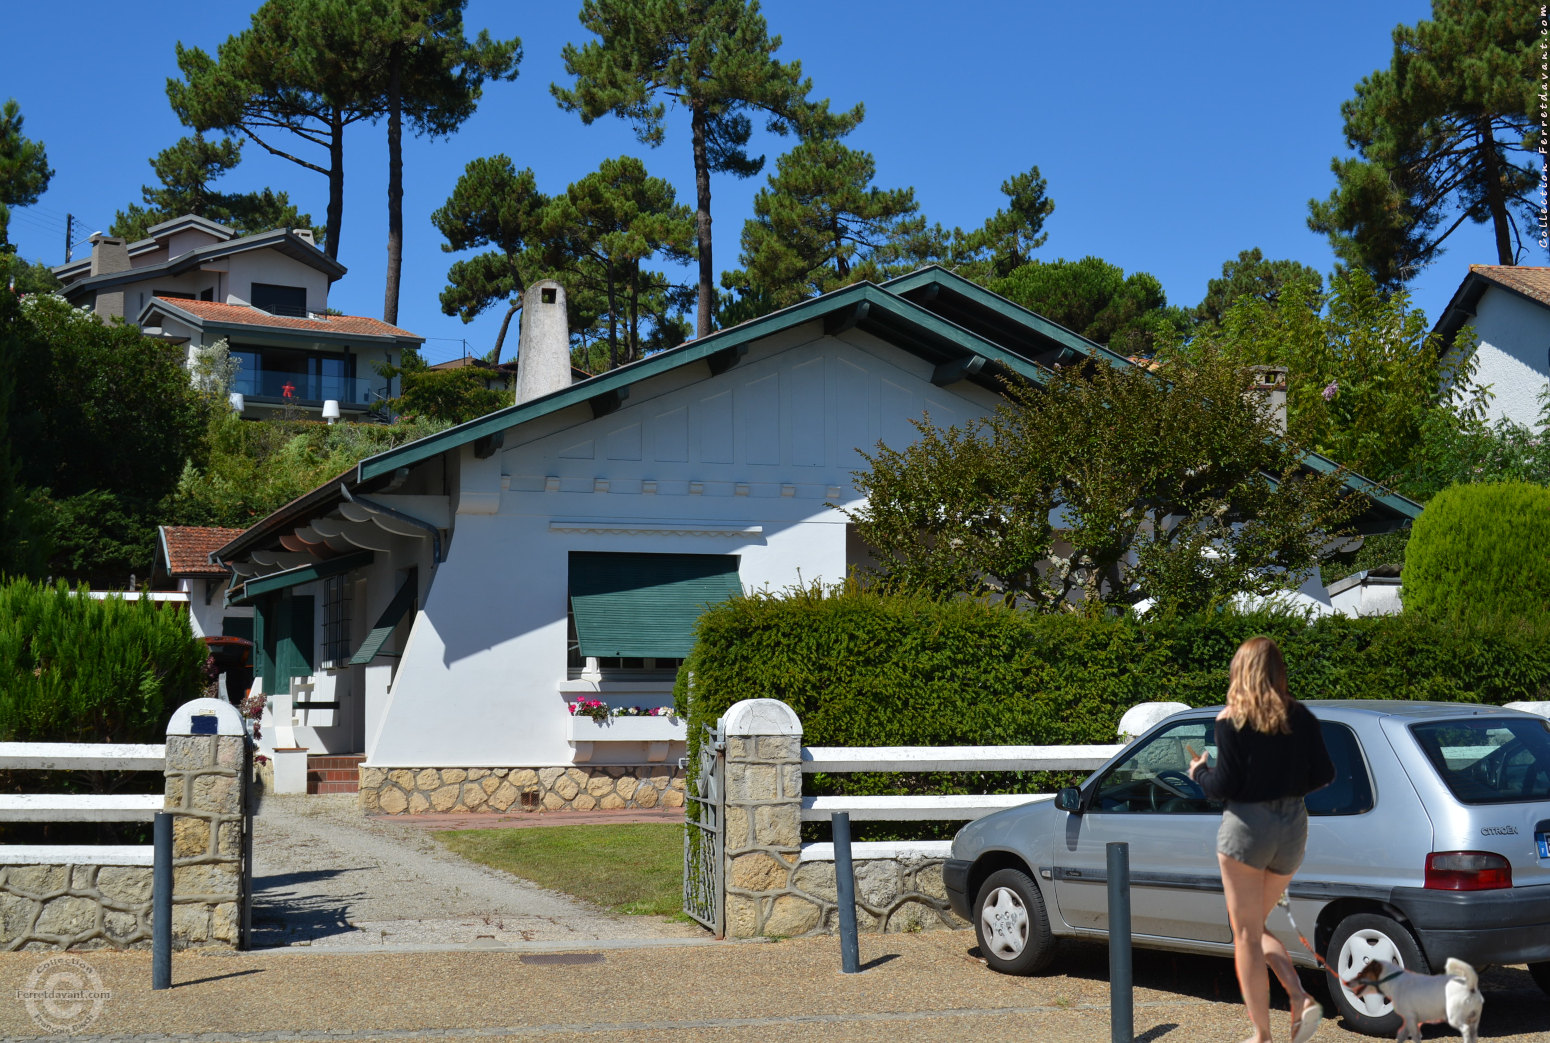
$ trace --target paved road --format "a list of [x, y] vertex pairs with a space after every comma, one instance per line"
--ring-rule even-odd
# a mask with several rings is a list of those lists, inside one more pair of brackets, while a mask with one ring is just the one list
[[528, 943], [560, 945], [600, 940], [700, 939], [709, 937], [699, 926], [653, 917], [615, 915], [452, 855], [436, 842], [425, 827], [389, 817], [367, 818], [360, 813], [354, 795], [266, 797], [255, 820], [253, 942], [255, 948], [286, 946], [358, 950], [383, 947], [494, 946]]
[[[78, 1032], [128, 1043], [275, 1043], [312, 1040], [359, 1043], [375, 1040], [504, 1039], [558, 1043], [699, 1043], [763, 1043], [804, 1040], [904, 1043], [949, 1041], [1103, 1043], [1110, 1041], [1106, 947], [1089, 943], [1063, 945], [1055, 974], [1018, 979], [991, 973], [974, 957], [972, 931], [861, 937], [862, 974], [841, 975], [836, 939], [625, 948], [615, 944], [582, 946], [573, 952], [356, 952], [295, 948], [233, 954], [176, 953], [171, 990], [151, 992], [149, 953], [82, 952], [108, 994], [95, 1021]], [[1134, 1034], [1140, 1043], [1235, 1043], [1248, 1033], [1228, 960], [1137, 951]], [[1488, 1043], [1541, 1043], [1550, 1038], [1550, 1005], [1520, 968], [1487, 972], [1482, 1037]], [[0, 953], [0, 1038], [34, 1039], [42, 1034], [15, 993], [50, 953]], [[1322, 1043], [1354, 1043], [1366, 1039], [1327, 1022], [1315, 1038]], [[1458, 1038], [1431, 1026], [1427, 1040]]]

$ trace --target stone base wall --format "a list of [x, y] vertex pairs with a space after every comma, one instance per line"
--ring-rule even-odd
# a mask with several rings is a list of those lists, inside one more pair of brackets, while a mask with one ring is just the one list
[[360, 768], [359, 803], [366, 814], [411, 814], [473, 812], [488, 813], [612, 810], [684, 806], [684, 772], [676, 767], [660, 764], [531, 768]]
[[141, 948], [150, 946], [153, 868], [146, 866], [63, 865], [13, 865], [0, 867], [0, 940], [6, 950], [51, 949]]
[[251, 775], [247, 757], [249, 739], [244, 735], [168, 735], [165, 775], [166, 808], [173, 813], [173, 889], [172, 942], [175, 949], [208, 945], [237, 947], [241, 942], [243, 832]]
[[[839, 932], [835, 863], [829, 861], [791, 862], [778, 856], [761, 852], [745, 854], [733, 860], [726, 895], [727, 933], [729, 937], [796, 936]], [[941, 858], [919, 858], [854, 860], [857, 928], [861, 932], [896, 933], [961, 928], [966, 924], [950, 910], [943, 882]], [[784, 874], [785, 880], [771, 879], [772, 873]]]

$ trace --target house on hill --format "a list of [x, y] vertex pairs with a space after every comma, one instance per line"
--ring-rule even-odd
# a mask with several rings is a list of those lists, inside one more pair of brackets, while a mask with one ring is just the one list
[[[1538, 427], [1543, 404], [1539, 399], [1550, 383], [1550, 267], [1472, 265], [1435, 327], [1449, 355], [1456, 359], [1471, 351], [1476, 361], [1474, 381], [1489, 387], [1494, 397], [1487, 405], [1486, 418], [1492, 422], [1503, 419], [1532, 428]], [[1458, 335], [1465, 326], [1472, 327], [1478, 341], [1459, 342]]]
[[[859, 283], [576, 383], [570, 379], [562, 291], [552, 282], [531, 287], [524, 307], [517, 403], [509, 408], [375, 456], [268, 517], [211, 555], [236, 573], [228, 604], [253, 606], [262, 690], [271, 693], [276, 723], [264, 733], [289, 749], [362, 756], [361, 803], [374, 812], [613, 807], [676, 801], [683, 726], [660, 718], [616, 718], [610, 727], [571, 714], [568, 705], [586, 697], [617, 707], [671, 705], [671, 686], [703, 606], [735, 592], [841, 579], [867, 556], [839, 508], [860, 504], [852, 473], [865, 465], [857, 449], [911, 443], [922, 412], [939, 425], [962, 424], [997, 407], [1004, 377], [1042, 383], [1056, 363], [1129, 361], [942, 269], [931, 268], [883, 285]], [[1371, 532], [1404, 525], [1420, 511], [1416, 504], [1355, 484], [1374, 498], [1363, 524]]]
[[133, 243], [100, 234], [91, 237], [91, 256], [54, 268], [66, 299], [107, 319], [119, 318], [138, 324], [146, 334], [186, 348], [191, 370], [199, 349], [224, 339], [240, 364], [233, 399], [245, 416], [258, 418], [282, 414], [319, 417], [331, 401], [342, 418], [386, 417], [384, 402], [397, 393], [391, 382], [377, 373], [376, 364], [398, 364], [406, 351], [417, 350], [424, 338], [373, 318], [329, 313], [328, 290], [347, 270], [315, 246], [310, 230], [283, 228], [240, 237], [224, 225], [187, 214], [151, 227], [147, 238]]

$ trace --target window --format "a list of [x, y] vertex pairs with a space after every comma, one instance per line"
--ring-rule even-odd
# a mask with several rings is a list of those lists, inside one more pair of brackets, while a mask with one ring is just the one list
[[324, 579], [324, 659], [340, 665], [352, 655], [349, 640], [350, 620], [348, 589], [345, 575], [336, 575]]
[[1372, 783], [1358, 741], [1349, 727], [1321, 721], [1322, 736], [1336, 770], [1335, 780], [1327, 786], [1306, 796], [1305, 801], [1310, 816], [1337, 816], [1361, 814], [1371, 810], [1374, 804]]
[[258, 283], [252, 283], [250, 304], [254, 307], [272, 314], [305, 317], [307, 313], [305, 288]]
[[356, 355], [300, 351], [235, 344], [229, 353], [241, 363], [232, 389], [251, 398], [267, 398], [316, 403], [331, 399], [345, 403], [362, 404], [368, 400], [367, 388], [369, 381], [356, 378]]
[[1415, 724], [1410, 729], [1433, 767], [1456, 798], [1464, 804], [1498, 804], [1550, 800], [1550, 720], [1478, 717], [1461, 720]]
[[1174, 724], [1140, 745], [1127, 757], [1116, 765], [1099, 781], [1090, 806], [1092, 812], [1125, 813], [1220, 813], [1222, 804], [1205, 798], [1199, 787], [1187, 774], [1193, 754], [1205, 752], [1215, 756], [1214, 719], [1192, 719]]
[[597, 668], [618, 671], [674, 671], [693, 646], [695, 624], [707, 606], [742, 592], [737, 573], [739, 557], [731, 555], [636, 554], [573, 552], [569, 555], [568, 660], [572, 673], [580, 671], [593, 659]]

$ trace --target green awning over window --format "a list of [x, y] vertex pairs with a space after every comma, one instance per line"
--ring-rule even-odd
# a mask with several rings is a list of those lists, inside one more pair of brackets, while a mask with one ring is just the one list
[[227, 592], [226, 603], [227, 607], [252, 603], [256, 598], [299, 585], [346, 573], [370, 564], [373, 559], [373, 551], [361, 550], [338, 557], [318, 561], [311, 564], [247, 580], [243, 585]]
[[367, 665], [380, 653], [381, 649], [414, 602], [418, 583], [415, 575], [411, 573], [378, 619], [360, 647], [348, 662], [352, 665]]
[[738, 571], [739, 557], [732, 555], [641, 554], [573, 552], [569, 555], [569, 592], [581, 656], [679, 658], [687, 656], [694, 645], [694, 625], [707, 606], [741, 593]]

